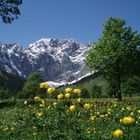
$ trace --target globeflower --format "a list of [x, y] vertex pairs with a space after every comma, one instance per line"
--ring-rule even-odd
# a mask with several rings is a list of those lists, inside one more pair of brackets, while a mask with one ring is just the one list
[[64, 95], [61, 93], [57, 96], [58, 99], [62, 99]]
[[43, 104], [38, 105], [41, 107], [45, 107], [45, 105]]
[[39, 106], [41, 107], [45, 107], [45, 101], [43, 100], [38, 100], [42, 102], [41, 103]]
[[123, 131], [119, 129], [113, 132], [113, 137], [118, 138], [122, 136], [123, 135]]
[[72, 88], [66, 88], [65, 91], [67, 93], [71, 93], [72, 92]]
[[75, 111], [76, 107], [75, 105], [71, 105], [70, 107], [70, 111], [73, 111], [71, 112]]
[[77, 88], [78, 89], [74, 89], [73, 92], [73, 93], [77, 94], [80, 94], [81, 93], [81, 89]]
[[45, 82], [41, 83], [40, 84], [40, 88], [48, 88], [48, 84]]
[[78, 98], [77, 101], [77, 103], [80, 103], [82, 99], [83, 98]]
[[89, 108], [92, 106], [88, 103], [86, 103], [85, 105], [84, 103], [84, 108], [88, 109]]
[[43, 100], [40, 101], [42, 102], [40, 103], [45, 104], [45, 101]]
[[40, 97], [39, 96], [35, 96], [34, 99], [36, 101], [40, 101]]
[[37, 117], [40, 117], [44, 114], [42, 112], [38, 112], [37, 115]]
[[132, 109], [129, 105], [126, 109], [130, 111], [131, 109], [132, 111]]
[[54, 101], [53, 106], [56, 107], [58, 103], [56, 101], [55, 103]]
[[131, 124], [135, 122], [135, 119], [131, 117], [125, 117], [122, 119], [122, 123], [126, 125], [127, 125]]
[[97, 120], [96, 119], [96, 116], [92, 116], [89, 118], [93, 121]]
[[65, 96], [67, 99], [71, 97], [71, 93], [66, 93]]
[[52, 88], [48, 88], [47, 93], [50, 94], [54, 93], [55, 92], [55, 88], [51, 87]]
[[24, 103], [26, 106], [28, 102], [26, 101], [24, 101]]

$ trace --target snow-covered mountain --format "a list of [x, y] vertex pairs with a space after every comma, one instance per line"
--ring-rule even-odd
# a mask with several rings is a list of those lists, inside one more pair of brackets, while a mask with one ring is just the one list
[[41, 72], [43, 75], [46, 81], [63, 82], [70, 82], [79, 78], [83, 76], [88, 73], [83, 62], [88, 50], [89, 50], [90, 46], [89, 44], [84, 45], [84, 44], [76, 42], [75, 40], [71, 39], [60, 40], [54, 39], [49, 39], [43, 38], [31, 44], [25, 49], [23, 49], [20, 45], [16, 44], [8, 44], [0, 43], [0, 67], [10, 73], [19, 75], [26, 78], [31, 72], [36, 71]]

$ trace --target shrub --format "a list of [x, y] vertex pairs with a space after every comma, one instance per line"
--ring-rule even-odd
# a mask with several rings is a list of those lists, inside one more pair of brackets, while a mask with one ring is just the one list
[[94, 84], [96, 85], [93, 85], [92, 89], [92, 93], [91, 97], [95, 98], [99, 98], [102, 97], [102, 87], [100, 85]]
[[86, 88], [82, 88], [81, 91], [81, 97], [84, 98], [90, 98], [90, 96], [89, 92]]
[[19, 92], [18, 95], [19, 98], [33, 98], [37, 95], [41, 95], [43, 96], [45, 90], [40, 88], [39, 85], [41, 82], [44, 82], [43, 78], [41, 74], [37, 72], [34, 72], [32, 73], [28, 76], [27, 81], [26, 81], [22, 90], [22, 91]]

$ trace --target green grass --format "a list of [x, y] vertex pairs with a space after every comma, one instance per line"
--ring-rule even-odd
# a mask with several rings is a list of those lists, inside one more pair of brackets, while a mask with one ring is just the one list
[[[77, 99], [71, 100], [53, 100], [49, 99], [45, 100], [41, 99], [32, 104], [32, 102], [26, 101], [28, 102], [25, 106], [23, 100], [18, 101], [17, 104], [10, 107], [5, 107], [0, 109], [0, 140], [31, 140], [80, 140], [114, 140], [117, 138], [113, 138], [112, 134], [115, 130], [120, 129], [123, 131], [123, 135], [118, 139], [125, 140], [136, 140], [140, 139], [139, 132], [140, 134], [140, 115], [137, 110], [140, 110], [140, 97], [127, 98], [125, 97], [123, 102], [117, 102], [116, 99], [109, 98], [91, 99], [84, 99], [79, 103], [77, 103]], [[130, 116], [135, 119], [135, 122], [129, 125], [125, 125], [122, 123], [120, 123], [120, 119], [127, 116]], [[69, 107], [74, 104], [76, 107], [75, 111], [70, 111]], [[83, 108], [86, 103], [90, 104], [90, 108]], [[58, 102], [56, 106], [53, 105], [54, 102]], [[40, 104], [44, 104], [44, 107], [40, 107]]]

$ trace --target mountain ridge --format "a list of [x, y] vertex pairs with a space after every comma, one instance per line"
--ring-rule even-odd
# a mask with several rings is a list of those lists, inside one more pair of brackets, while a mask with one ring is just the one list
[[31, 72], [36, 71], [41, 72], [46, 81], [51, 81], [58, 82], [62, 81], [66, 82], [70, 82], [85, 75], [88, 71], [86, 69], [84, 62], [85, 57], [87, 53], [91, 46], [90, 44], [83, 44], [78, 42], [73, 39], [62, 39], [60, 40], [52, 38], [43, 38], [31, 44], [26, 48], [24, 50], [21, 46], [16, 43], [12, 44], [8, 44], [0, 43], [0, 67], [10, 73], [26, 78]]

